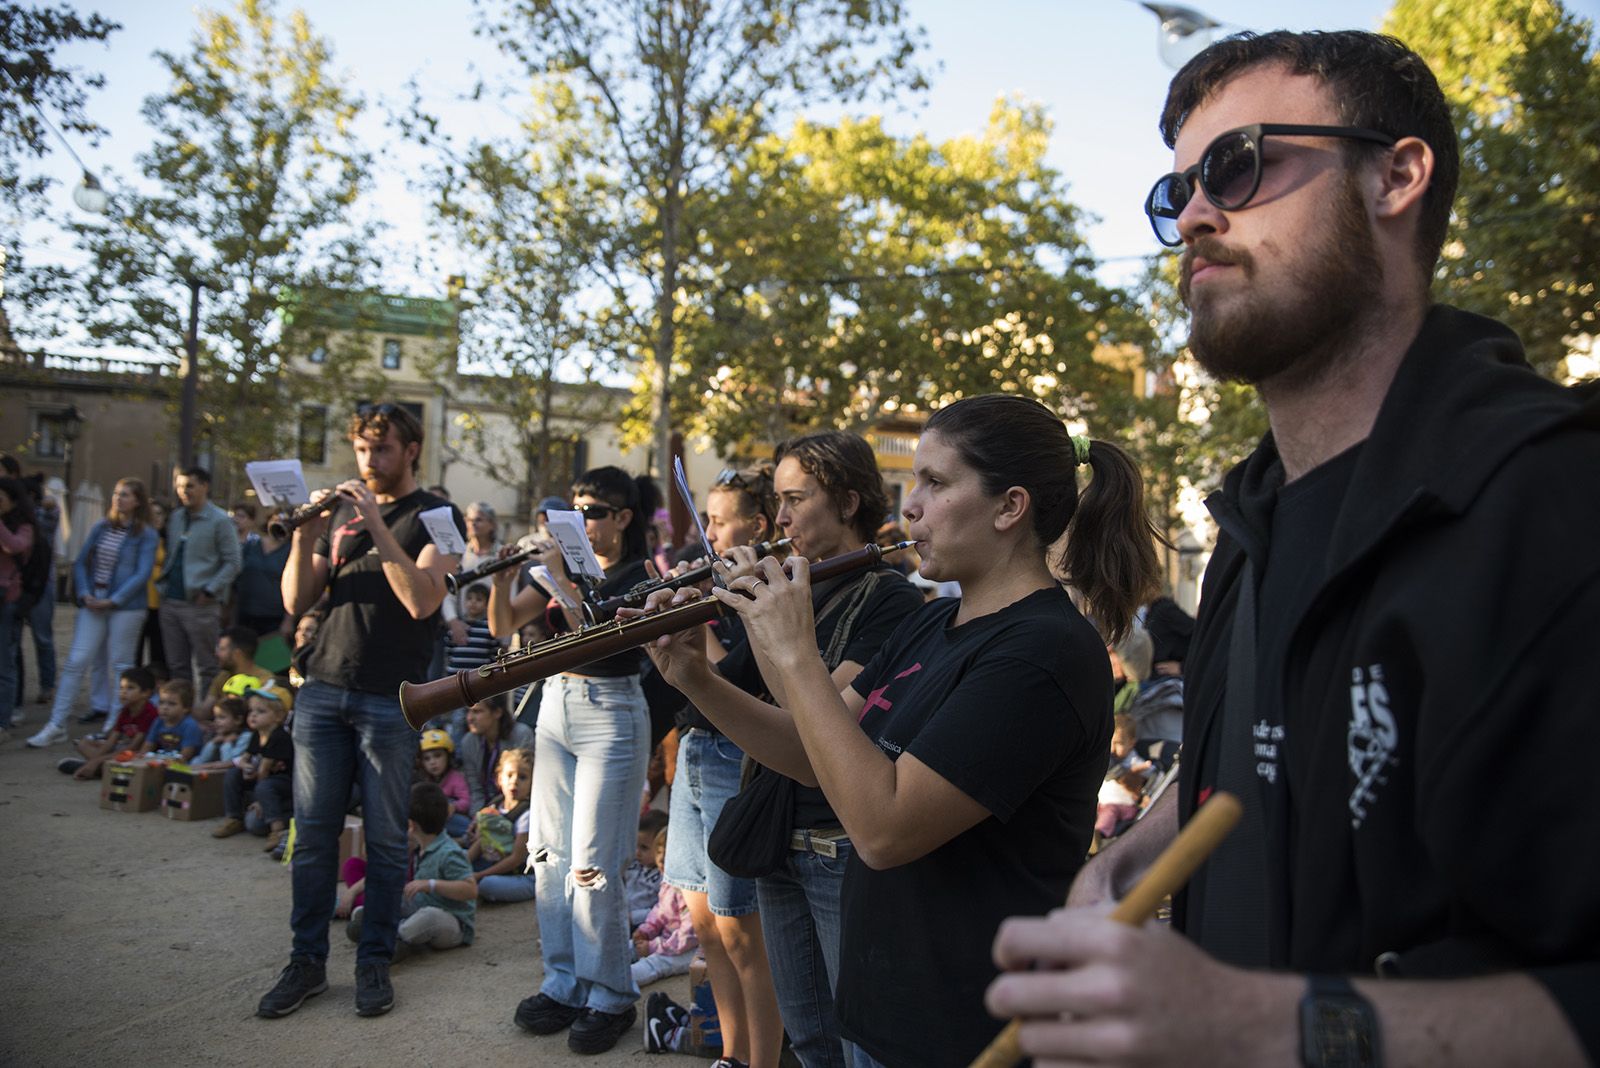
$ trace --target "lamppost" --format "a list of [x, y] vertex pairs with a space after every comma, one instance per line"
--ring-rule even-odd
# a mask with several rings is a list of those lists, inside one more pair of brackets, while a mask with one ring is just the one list
[[184, 339], [186, 357], [184, 366], [180, 408], [180, 437], [179, 446], [180, 468], [192, 467], [195, 461], [194, 445], [198, 384], [198, 320], [200, 291], [206, 286], [202, 280], [190, 275], [184, 278], [190, 292], [188, 326]]
[[73, 466], [75, 443], [82, 431], [84, 420], [77, 408], [73, 404], [63, 412], [60, 419], [60, 432], [64, 442], [63, 452], [66, 493], [69, 505], [72, 499], [73, 483]]
[[1223, 24], [1194, 8], [1134, 0], [1159, 19], [1158, 50], [1162, 59], [1170, 68], [1177, 70], [1212, 43], [1215, 29], [1220, 28]]

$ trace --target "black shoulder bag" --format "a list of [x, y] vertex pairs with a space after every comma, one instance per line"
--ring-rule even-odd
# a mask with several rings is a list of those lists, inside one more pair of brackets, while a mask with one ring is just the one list
[[[757, 878], [775, 873], [785, 865], [790, 850], [796, 781], [760, 764], [746, 755], [743, 763], [740, 792], [727, 801], [706, 843], [709, 858], [730, 875], [742, 878]], [[816, 616], [819, 623], [841, 605], [844, 611], [822, 656], [831, 673], [841, 660], [855, 626], [880, 576], [871, 571], [858, 582], [836, 592]]]

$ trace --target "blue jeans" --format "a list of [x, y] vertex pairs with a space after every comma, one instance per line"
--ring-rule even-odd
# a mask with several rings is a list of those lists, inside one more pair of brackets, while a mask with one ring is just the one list
[[131, 609], [103, 611], [80, 608], [75, 619], [72, 644], [61, 674], [50, 718], [50, 727], [64, 727], [86, 679], [89, 684], [90, 709], [106, 715], [118, 706], [117, 693], [121, 672], [134, 665], [138, 641], [147, 613], [145, 607], [137, 606]]
[[397, 696], [349, 690], [309, 679], [298, 693], [292, 730], [295, 747], [293, 806], [296, 823], [291, 924], [294, 957], [322, 963], [328, 956], [328, 931], [337, 895], [339, 842], [353, 783], [360, 786], [367, 860], [364, 919], [356, 962], [388, 962], [394, 950], [408, 863], [407, 832], [410, 791], [419, 737], [404, 720]]
[[670, 804], [670, 827], [663, 873], [664, 881], [682, 891], [705, 893], [712, 914], [733, 917], [748, 915], [757, 910], [755, 881], [729, 875], [710, 861], [707, 852], [708, 839], [726, 803], [739, 791], [743, 752], [733, 741], [717, 733], [691, 727], [681, 738]]
[[507, 903], [527, 901], [536, 897], [536, 880], [533, 875], [524, 873], [484, 876], [478, 883], [480, 901]]
[[53, 635], [54, 585], [53, 580], [46, 588], [27, 616], [28, 626], [32, 632], [39, 674], [38, 688], [41, 693], [53, 689], [56, 683], [57, 667]]
[[841, 1044], [833, 997], [839, 972], [841, 929], [840, 895], [846, 865], [852, 850], [847, 839], [838, 840], [838, 857], [831, 858], [809, 852], [791, 851], [786, 866], [777, 873], [756, 879], [762, 927], [782, 1018], [797, 1057], [805, 1068], [845, 1068], [850, 1063]]
[[[616, 1014], [633, 1005], [640, 993], [631, 975], [633, 952], [623, 874], [635, 849], [641, 797], [648, 761], [649, 720], [638, 676], [598, 677], [562, 675], [546, 680], [536, 732], [529, 848], [536, 880], [537, 912], [544, 972], [540, 992], [562, 1004]], [[575, 872], [593, 869], [599, 874], [586, 885], [579, 885]]]
[[0, 602], [0, 729], [10, 729], [18, 696], [18, 653], [20, 646], [20, 628], [16, 602]]

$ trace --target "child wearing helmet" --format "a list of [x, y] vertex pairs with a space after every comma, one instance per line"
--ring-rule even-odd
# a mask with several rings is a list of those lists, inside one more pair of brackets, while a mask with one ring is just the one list
[[423, 732], [420, 743], [415, 781], [434, 783], [440, 787], [450, 802], [451, 808], [445, 831], [450, 837], [459, 839], [466, 834], [472, 822], [469, 816], [470, 794], [468, 785], [462, 771], [454, 766], [454, 743], [449, 734], [441, 729], [430, 729]]

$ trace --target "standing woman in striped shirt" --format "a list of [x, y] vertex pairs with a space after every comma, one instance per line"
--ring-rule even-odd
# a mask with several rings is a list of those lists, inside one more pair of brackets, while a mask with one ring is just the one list
[[89, 680], [91, 708], [105, 716], [115, 707], [116, 683], [122, 671], [134, 664], [139, 637], [146, 618], [146, 585], [155, 566], [158, 535], [151, 523], [149, 494], [143, 482], [132, 477], [117, 481], [107, 516], [92, 526], [73, 565], [75, 595], [78, 608], [71, 650], [61, 674], [50, 721], [26, 743], [38, 749], [67, 739], [66, 721], [86, 676]]

